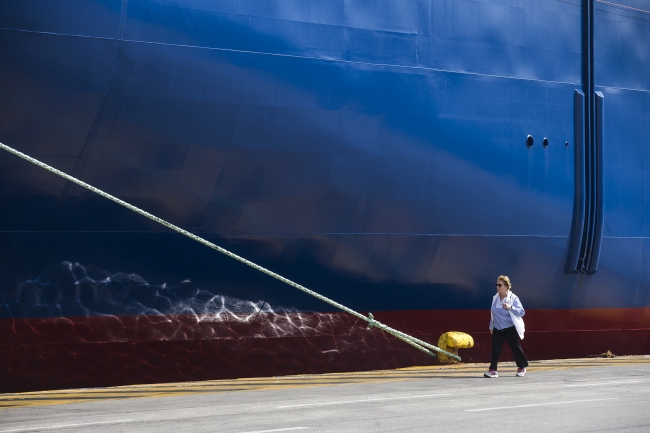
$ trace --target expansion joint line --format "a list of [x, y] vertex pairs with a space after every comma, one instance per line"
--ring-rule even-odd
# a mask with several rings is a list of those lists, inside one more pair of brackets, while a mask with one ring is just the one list
[[428, 343], [389, 327], [374, 319], [371, 315], [367, 317], [349, 308], [311, 290], [280, 275], [254, 263], [217, 245], [149, 213], [61, 171], [12, 148], [0, 142], [0, 148], [27, 161], [51, 172], [65, 179], [91, 191], [128, 209], [154, 221], [193, 240], [211, 248], [248, 266], [331, 305], [356, 317], [367, 322], [371, 325], [380, 329], [432, 356], [437, 356], [434, 352], [438, 352], [456, 360], [461, 361], [460, 357]]

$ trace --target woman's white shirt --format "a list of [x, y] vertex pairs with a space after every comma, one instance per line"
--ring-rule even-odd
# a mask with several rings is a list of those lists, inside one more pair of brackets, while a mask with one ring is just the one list
[[[501, 300], [498, 293], [493, 297], [492, 305], [495, 309], [503, 309], [502, 303], [508, 303], [512, 308], [508, 311], [511, 319], [517, 331], [520, 338], [524, 339], [525, 326], [522, 318], [525, 313], [525, 311], [518, 297], [513, 292], [509, 291], [505, 298]], [[491, 308], [491, 319], [489, 328], [490, 330], [494, 329], [494, 316], [492, 312], [492, 307]]]

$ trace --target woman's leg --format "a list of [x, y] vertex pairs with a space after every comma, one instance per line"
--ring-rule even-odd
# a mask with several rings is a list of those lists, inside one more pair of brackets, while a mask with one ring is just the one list
[[489, 369], [496, 371], [497, 369], [498, 362], [502, 349], [505, 338], [506, 338], [504, 332], [501, 330], [493, 329], [492, 338], [492, 352], [491, 363]]
[[503, 331], [506, 338], [515, 358], [516, 364], [519, 368], [525, 368], [528, 366], [528, 362], [523, 352], [518, 335], [515, 326], [507, 328], [506, 327]]

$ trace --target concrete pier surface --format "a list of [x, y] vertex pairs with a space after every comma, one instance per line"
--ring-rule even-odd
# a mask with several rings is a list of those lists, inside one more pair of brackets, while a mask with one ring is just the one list
[[488, 366], [481, 364], [421, 367], [369, 372], [130, 386], [109, 388], [54, 391], [0, 395], [0, 433], [49, 431], [64, 432], [223, 432], [227, 433], [303, 431], [308, 432], [474, 432], [592, 432], [597, 431], [650, 432], [650, 355], [604, 359], [559, 360], [532, 362], [525, 377], [515, 377], [516, 368], [513, 363], [500, 363], [499, 378], [487, 379], [482, 376]]

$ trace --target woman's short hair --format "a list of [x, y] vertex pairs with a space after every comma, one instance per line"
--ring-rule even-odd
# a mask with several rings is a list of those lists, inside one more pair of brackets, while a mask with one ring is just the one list
[[500, 275], [498, 278], [498, 280], [503, 282], [508, 289], [509, 291], [512, 287], [510, 280], [508, 276]]

